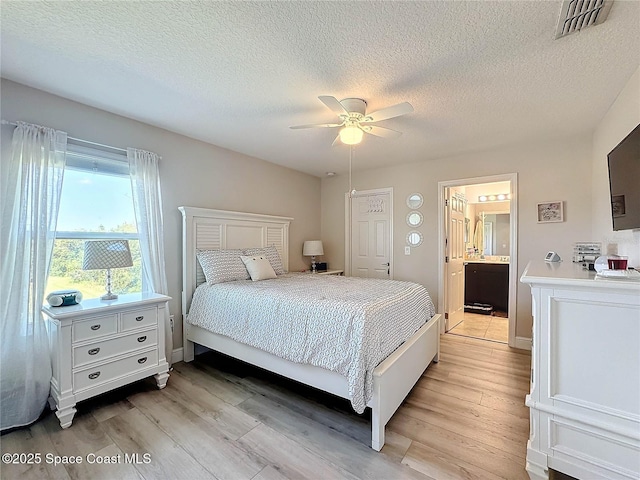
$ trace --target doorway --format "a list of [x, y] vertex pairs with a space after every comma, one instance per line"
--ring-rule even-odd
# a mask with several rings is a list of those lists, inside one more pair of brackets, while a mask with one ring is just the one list
[[506, 174], [487, 177], [471, 178], [439, 182], [439, 290], [438, 307], [445, 315], [445, 321], [441, 328], [442, 333], [456, 334], [506, 343], [515, 347], [517, 268], [517, 174]]

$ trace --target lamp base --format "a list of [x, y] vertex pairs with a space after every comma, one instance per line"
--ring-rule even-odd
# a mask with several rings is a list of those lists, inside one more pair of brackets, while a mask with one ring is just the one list
[[114, 300], [118, 298], [118, 295], [110, 292], [109, 292], [99, 298], [102, 300]]

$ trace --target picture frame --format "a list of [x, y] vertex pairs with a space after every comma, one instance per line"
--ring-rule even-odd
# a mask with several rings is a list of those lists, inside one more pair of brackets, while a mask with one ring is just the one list
[[613, 217], [617, 218], [618, 217], [622, 217], [626, 215], [625, 195], [612, 195], [611, 199], [612, 209], [612, 213]]
[[563, 201], [548, 201], [548, 202], [537, 203], [537, 223], [545, 223], [564, 222]]

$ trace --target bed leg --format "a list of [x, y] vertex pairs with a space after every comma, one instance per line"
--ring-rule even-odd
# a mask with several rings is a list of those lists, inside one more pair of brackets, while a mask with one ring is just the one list
[[372, 409], [371, 415], [372, 427], [372, 439], [371, 448], [377, 451], [380, 451], [384, 445], [385, 441], [385, 425], [381, 421], [379, 416], [379, 412], [376, 411], [376, 409]]
[[188, 340], [184, 339], [183, 340], [183, 358], [184, 362], [190, 362], [194, 360], [194, 343]]

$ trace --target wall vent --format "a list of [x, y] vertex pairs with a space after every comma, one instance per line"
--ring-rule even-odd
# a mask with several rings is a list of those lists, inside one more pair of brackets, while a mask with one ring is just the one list
[[614, 0], [563, 0], [562, 7], [556, 30], [556, 39], [560, 38], [588, 27], [602, 23], [606, 20], [613, 1]]

